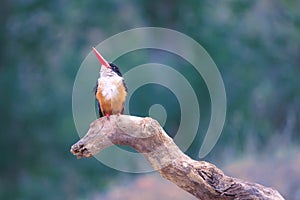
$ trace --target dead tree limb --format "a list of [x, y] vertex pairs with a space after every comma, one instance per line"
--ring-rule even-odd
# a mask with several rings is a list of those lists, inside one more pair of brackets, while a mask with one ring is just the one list
[[235, 178], [224, 175], [222, 171], [212, 164], [202, 161], [196, 161], [184, 154], [164, 131], [157, 121], [147, 117], [145, 118], [122, 115], [113, 115], [108, 119], [104, 117], [97, 120], [92, 123], [86, 135], [71, 147], [71, 152], [79, 158], [86, 157], [90, 157], [96, 154], [103, 149], [114, 144], [127, 145], [142, 153], [152, 166], [156, 170], [165, 178], [169, 180], [196, 197], [203, 200], [210, 199], [283, 199], [279, 192], [271, 188], [268, 188], [258, 184], [248, 182]]

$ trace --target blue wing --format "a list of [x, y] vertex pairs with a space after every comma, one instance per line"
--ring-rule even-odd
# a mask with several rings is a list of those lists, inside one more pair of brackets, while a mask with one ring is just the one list
[[[103, 117], [102, 110], [101, 112], [100, 102], [95, 98], [95, 99], [96, 102], [99, 115], [99, 118]], [[95, 85], [94, 90], [95, 97], [96, 97], [97, 92], [98, 88], [98, 80], [96, 83], [96, 87]]]

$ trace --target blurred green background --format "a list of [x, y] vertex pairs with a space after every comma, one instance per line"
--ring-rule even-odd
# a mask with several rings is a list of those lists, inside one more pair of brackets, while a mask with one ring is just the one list
[[[107, 167], [94, 159], [77, 160], [69, 151], [71, 145], [78, 140], [72, 116], [72, 88], [78, 68], [93, 46], [113, 35], [132, 28], [147, 26], [165, 27], [179, 31], [193, 38], [203, 46], [215, 61], [223, 78], [227, 94], [227, 117], [222, 135], [214, 149], [205, 159], [224, 169], [228, 169], [228, 173], [241, 177], [237, 172], [246, 168], [246, 164], [240, 164], [247, 156], [254, 164], [250, 171], [249, 180], [256, 180], [254, 171], [260, 170], [263, 175], [273, 168], [276, 172], [268, 176], [277, 177], [282, 171], [282, 182], [278, 183], [266, 177], [261, 183], [274, 187], [289, 199], [299, 199], [300, 193], [300, 159], [299, 155], [300, 131], [300, 22], [299, 1], [244, 0], [208, 1], [190, 0], [186, 1], [172, 0], [144, 0], [122, 1], [113, 0], [91, 1], [78, 1], [54, 0], [50, 1], [32, 0], [2, 0], [0, 8], [1, 17], [0, 36], [0, 108], [1, 112], [0, 141], [1, 156], [0, 167], [0, 199], [96, 199], [95, 193], [109, 192], [119, 180], [131, 180], [137, 176], [116, 171]], [[198, 138], [186, 153], [196, 159], [202, 139], [210, 118], [210, 99], [204, 82], [198, 76], [190, 79], [193, 87], [199, 91], [198, 97], [201, 103], [201, 120]], [[172, 95], [164, 88], [150, 85], [135, 94], [136, 103], [132, 103], [132, 114], [147, 115], [148, 110], [144, 108], [154, 103], [166, 104], [164, 95]], [[178, 102], [174, 99], [174, 109], [168, 108], [168, 117], [165, 129], [171, 134], [178, 126]], [[160, 61], [175, 67], [187, 64], [181, 60], [162, 52], [168, 60]], [[134, 52], [129, 57], [136, 59], [136, 64], [143, 63], [142, 53]], [[130, 69], [125, 58], [116, 61], [117, 64], [127, 66], [126, 70]], [[239, 168], [227, 167], [239, 161]], [[190, 77], [195, 71], [186, 71], [182, 72]], [[254, 163], [267, 163], [264, 168]]]

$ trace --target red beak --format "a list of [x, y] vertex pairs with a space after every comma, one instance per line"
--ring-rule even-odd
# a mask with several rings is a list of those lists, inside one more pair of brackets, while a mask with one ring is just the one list
[[103, 65], [108, 68], [110, 68], [110, 67], [109, 63], [105, 60], [97, 50], [93, 47], [94, 48], [92, 48], [98, 60], [101, 64], [102, 65]]

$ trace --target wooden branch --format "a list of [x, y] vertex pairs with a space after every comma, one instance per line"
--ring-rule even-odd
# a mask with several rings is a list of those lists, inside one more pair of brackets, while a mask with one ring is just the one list
[[164, 131], [157, 121], [147, 117], [143, 118], [123, 115], [113, 115], [108, 119], [104, 117], [97, 120], [92, 123], [86, 135], [71, 147], [71, 152], [79, 158], [86, 157], [90, 157], [96, 154], [103, 149], [114, 144], [127, 145], [142, 153], [152, 166], [156, 170], [165, 178], [171, 181], [181, 188], [202, 200], [211, 199], [283, 199], [279, 192], [270, 188], [254, 183], [247, 182], [242, 180], [224, 175], [222, 171], [212, 164], [202, 161], [197, 161], [193, 160], [182, 152], [168, 135]]

